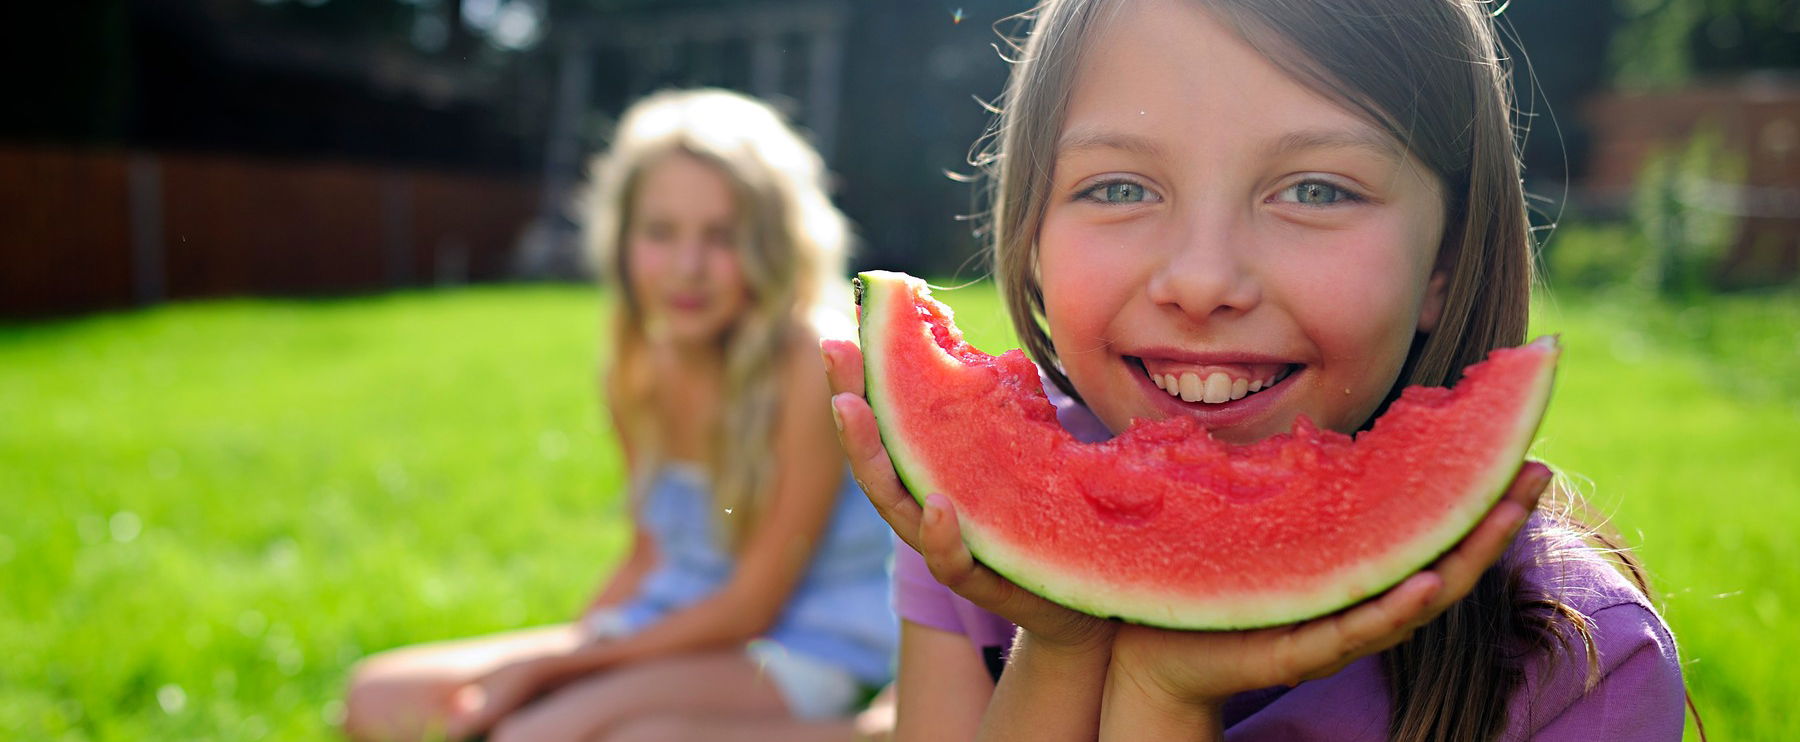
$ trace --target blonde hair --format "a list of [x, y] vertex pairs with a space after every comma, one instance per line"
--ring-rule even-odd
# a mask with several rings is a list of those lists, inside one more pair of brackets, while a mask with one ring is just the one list
[[644, 358], [649, 338], [639, 300], [631, 292], [627, 243], [637, 189], [647, 170], [671, 156], [687, 156], [715, 168], [731, 184], [740, 221], [737, 246], [752, 305], [729, 331], [724, 342], [723, 410], [711, 438], [710, 472], [715, 515], [729, 514], [718, 534], [735, 550], [762, 511], [761, 499], [771, 480], [769, 446], [779, 405], [781, 362], [798, 332], [832, 322], [847, 322], [847, 290], [841, 285], [850, 237], [848, 222], [828, 199], [824, 163], [815, 150], [770, 106], [735, 92], [713, 89], [658, 92], [632, 105], [619, 121], [610, 149], [590, 162], [590, 186], [582, 197], [585, 238], [601, 279], [609, 283], [614, 333], [607, 382], [615, 413], [632, 452], [633, 492], [641, 492], [643, 480], [664, 463], [657, 417], [647, 393], [654, 380]]
[[[1448, 385], [1493, 349], [1524, 341], [1532, 276], [1532, 244], [1513, 131], [1508, 71], [1484, 2], [1467, 0], [1193, 0], [1302, 84], [1375, 123], [1429, 168], [1444, 188], [1446, 221], [1437, 265], [1448, 272], [1445, 307], [1434, 332], [1416, 336], [1389, 401], [1406, 385]], [[989, 239], [996, 275], [1015, 329], [1027, 351], [1057, 386], [1080, 399], [1060, 366], [1045, 325], [1044, 300], [1036, 269], [1036, 243], [1049, 192], [1055, 154], [1076, 72], [1090, 40], [1123, 0], [1049, 0], [1021, 18], [1032, 21], [1003, 95], [999, 115], [970, 161], [986, 175]], [[1566, 633], [1576, 634], [1587, 646], [1590, 683], [1598, 668], [1588, 624], [1581, 615], [1551, 596], [1526, 593], [1518, 570], [1495, 565], [1471, 594], [1382, 658], [1394, 700], [1389, 732], [1398, 741], [1495, 739], [1505, 730], [1507, 696], [1521, 681], [1522, 671], [1506, 649], [1520, 642], [1556, 657]], [[1572, 499], [1575, 495], [1559, 485], [1544, 500]]]

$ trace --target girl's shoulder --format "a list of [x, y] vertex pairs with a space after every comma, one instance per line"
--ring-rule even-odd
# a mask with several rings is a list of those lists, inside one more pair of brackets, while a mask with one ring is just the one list
[[808, 325], [800, 324], [788, 332], [778, 351], [779, 357], [771, 367], [778, 376], [778, 384], [786, 395], [795, 395], [822, 408], [828, 407], [830, 395], [826, 372], [819, 345], [824, 336]]
[[1520, 537], [1503, 558], [1503, 565], [1517, 570], [1524, 586], [1541, 597], [1552, 598], [1587, 615], [1625, 605], [1635, 605], [1650, 609], [1650, 598], [1636, 573], [1637, 569], [1624, 559], [1623, 552], [1562, 517], [1540, 510], [1530, 516]]
[[1677, 740], [1681, 737], [1685, 692], [1675, 639], [1632, 568], [1611, 548], [1594, 545], [1591, 536], [1548, 514], [1533, 514], [1522, 537], [1506, 557], [1506, 564], [1517, 568], [1523, 598], [1540, 609], [1536, 615], [1554, 619], [1550, 652], [1531, 652], [1511, 711], [1512, 729], [1507, 739], [1610, 739]]

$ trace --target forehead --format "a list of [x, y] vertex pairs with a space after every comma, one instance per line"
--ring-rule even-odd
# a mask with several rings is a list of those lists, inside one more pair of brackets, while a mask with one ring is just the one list
[[639, 177], [634, 196], [634, 208], [649, 213], [676, 212], [728, 216], [735, 210], [736, 197], [732, 183], [718, 165], [682, 152], [674, 152], [647, 162]]
[[1297, 80], [1221, 22], [1200, 3], [1189, 0], [1140, 0], [1118, 4], [1114, 13], [1100, 20], [1082, 49], [1081, 62], [1075, 72], [1063, 129], [1058, 141], [1059, 152], [1104, 146], [1157, 157], [1180, 157], [1187, 151], [1219, 147], [1231, 150], [1286, 151], [1318, 147], [1346, 147], [1397, 160], [1405, 158], [1403, 146], [1371, 122]]

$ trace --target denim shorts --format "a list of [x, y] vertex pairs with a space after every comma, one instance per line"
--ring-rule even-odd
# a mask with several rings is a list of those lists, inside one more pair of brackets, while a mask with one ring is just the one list
[[795, 718], [806, 720], [832, 719], [848, 716], [866, 694], [866, 690], [852, 674], [843, 668], [803, 654], [792, 652], [777, 642], [765, 638], [749, 642], [746, 652], [774, 684]]
[[[755, 639], [746, 646], [746, 655], [772, 681], [794, 718], [809, 720], [837, 718], [849, 715], [869, 692], [848, 670], [807, 655], [792, 652], [778, 642], [767, 639]], [[619, 639], [634, 633], [628, 621], [616, 610], [602, 609], [591, 612], [581, 619], [581, 627], [589, 640]]]

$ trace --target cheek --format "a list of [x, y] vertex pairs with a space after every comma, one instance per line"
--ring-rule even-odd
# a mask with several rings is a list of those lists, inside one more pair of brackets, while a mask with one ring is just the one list
[[728, 294], [736, 301], [747, 301], [750, 291], [741, 260], [735, 250], [722, 249], [715, 252], [711, 259], [710, 274], [715, 285], [720, 292]]
[[639, 240], [633, 240], [626, 245], [626, 260], [627, 280], [635, 286], [648, 284], [663, 268], [664, 261], [663, 252]]
[[1410, 338], [1417, 323], [1417, 315], [1425, 293], [1436, 242], [1427, 225], [1414, 225], [1398, 219], [1373, 223], [1364, 228], [1321, 237], [1330, 244], [1313, 251], [1302, 247], [1298, 256], [1280, 269], [1288, 278], [1281, 282], [1290, 296], [1288, 304], [1322, 330], [1329, 330], [1321, 340], [1335, 340], [1332, 345], [1368, 343], [1377, 339]]
[[1047, 217], [1039, 235], [1037, 269], [1046, 307], [1046, 318], [1051, 338], [1085, 346], [1102, 333], [1120, 301], [1120, 291], [1129, 288], [1134, 273], [1130, 242], [1115, 229], [1106, 229], [1071, 220], [1058, 220], [1053, 217]]
[[1289, 279], [1282, 282], [1283, 293], [1296, 321], [1317, 348], [1323, 361], [1322, 408], [1314, 410], [1317, 422], [1344, 433], [1358, 428], [1376, 408], [1397, 379], [1414, 336], [1436, 242], [1428, 231], [1400, 223], [1333, 235], [1331, 249], [1320, 249], [1312, 259], [1286, 272]]

